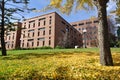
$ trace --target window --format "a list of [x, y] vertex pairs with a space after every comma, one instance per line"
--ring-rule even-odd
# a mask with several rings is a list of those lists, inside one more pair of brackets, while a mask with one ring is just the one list
[[84, 23], [79, 23], [79, 26], [84, 25]]
[[39, 41], [37, 41], [37, 46], [39, 46]]
[[63, 30], [60, 31], [63, 33], [65, 33], [65, 31]]
[[12, 43], [11, 48], [13, 48], [13, 44]]
[[45, 29], [43, 32], [43, 35], [45, 35]]
[[33, 31], [32, 37], [34, 37], [34, 33]]
[[40, 20], [38, 21], [45, 20], [45, 18], [40, 18], [42, 19], [38, 19]]
[[7, 35], [10, 35], [10, 33], [7, 33]]
[[69, 32], [69, 27], [66, 27], [66, 32]]
[[32, 46], [34, 46], [34, 42], [32, 42]]
[[63, 22], [61, 23], [65, 25], [65, 22], [61, 21]]
[[91, 24], [93, 22], [89, 21], [91, 22], [86, 22], [86, 24]]
[[66, 26], [69, 28], [69, 25]]
[[9, 35], [9, 41], [11, 37]]
[[41, 28], [38, 28], [38, 30], [45, 30], [45, 27]]
[[49, 30], [49, 36], [51, 34], [51, 30]]
[[74, 27], [78, 25], [76, 24], [75, 24], [71, 26], [73, 26]]
[[24, 28], [26, 28], [26, 23], [24, 23]]
[[30, 24], [29, 22], [29, 27], [27, 28], [30, 28]]
[[38, 26], [40, 26], [40, 22], [38, 22]]
[[33, 27], [35, 27], [35, 23], [33, 23]]
[[46, 22], [45, 20], [43, 25], [45, 26]]
[[51, 18], [49, 21], [49, 24], [51, 24]]
[[28, 41], [33, 41], [33, 39], [28, 39]]
[[24, 41], [23, 39], [22, 46], [23, 48], [24, 46]]
[[49, 36], [51, 33], [51, 25], [49, 28]]
[[43, 41], [43, 47], [45, 45], [45, 41]]
[[43, 38], [38, 38], [38, 40], [43, 41], [46, 39], [42, 37]]
[[40, 36], [40, 31], [38, 31], [38, 36]]
[[30, 33], [28, 33], [28, 37], [30, 37]]
[[35, 22], [35, 20], [34, 20], [30, 21], [28, 22], [31, 23]]
[[9, 49], [9, 45], [8, 43], [8, 47]]
[[24, 43], [22, 43], [22, 47], [24, 47]]
[[51, 40], [49, 40], [49, 45], [51, 45]]
[[99, 23], [99, 21], [97, 20], [95, 21], [93, 22], [95, 23]]
[[12, 38], [13, 40], [14, 38], [14, 34]]
[[31, 26], [35, 27], [35, 20], [31, 20], [33, 21], [29, 21], [29, 29]]
[[27, 43], [27, 47], [29, 47], [29, 43]]
[[28, 32], [34, 32], [34, 29], [30, 29], [32, 30], [28, 30]]
[[25, 34], [23, 34], [23, 38], [25, 38]]

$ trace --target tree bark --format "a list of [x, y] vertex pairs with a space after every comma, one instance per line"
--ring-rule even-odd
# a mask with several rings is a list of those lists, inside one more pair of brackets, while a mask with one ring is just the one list
[[99, 42], [100, 56], [100, 61], [101, 65], [106, 66], [113, 66], [113, 62], [111, 53], [109, 43], [109, 31], [108, 30], [109, 26], [108, 28], [107, 16], [106, 5], [109, 0], [98, 0], [97, 8], [98, 10], [98, 16], [99, 20], [98, 35]]
[[2, 16], [1, 29], [1, 34], [0, 32], [1, 36], [1, 46], [2, 52], [2, 56], [6, 56], [7, 55], [6, 50], [4, 37], [4, 30], [5, 32], [4, 27], [4, 3], [5, 5], [4, 0], [2, 0], [2, 7], [1, 12], [2, 10]]

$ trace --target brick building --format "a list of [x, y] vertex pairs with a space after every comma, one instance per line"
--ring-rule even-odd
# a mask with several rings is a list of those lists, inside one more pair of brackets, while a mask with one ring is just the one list
[[5, 37], [6, 49], [12, 49], [19, 48], [20, 47], [20, 43], [21, 31], [21, 27], [22, 23], [18, 22], [17, 22], [13, 24], [15, 25], [13, 26], [12, 27], [13, 31], [6, 31], [5, 33]]
[[82, 40], [81, 34], [66, 21], [59, 15], [55, 12], [47, 14], [40, 16], [38, 16], [33, 18], [27, 19], [22, 22], [22, 29], [21, 40], [20, 38], [21, 42], [21, 47], [24, 48], [31, 48], [36, 47], [49, 46], [55, 48], [56, 46], [67, 47], [74, 47], [75, 45], [82, 46], [82, 42], [81, 38]]
[[[92, 19], [85, 20], [74, 22], [71, 23], [72, 26], [79, 31], [82, 35], [83, 43], [83, 47], [98, 47], [98, 29], [99, 23], [98, 25], [99, 22], [97, 18], [90, 18]], [[110, 19], [108, 18], [109, 33], [113, 35], [115, 34], [114, 31], [115, 33], [114, 27]]]
[[[65, 20], [58, 14], [55, 12], [51, 12], [53, 13], [50, 13], [43, 15], [27, 19], [23, 21], [22, 22], [22, 23], [19, 22], [14, 24], [16, 24], [16, 26], [14, 26], [16, 30], [15, 31], [7, 32], [7, 34], [5, 36], [6, 48], [8, 49], [12, 49], [20, 47], [23, 48], [34, 48], [38, 47], [49, 46], [53, 48], [56, 48], [54, 47], [59, 46], [68, 48], [72, 48], [76, 46], [76, 45], [80, 47], [97, 47], [98, 45], [98, 23], [99, 23], [97, 18], [94, 18], [86, 20], [69, 23]], [[109, 28], [109, 32], [112, 34], [114, 34], [114, 28], [113, 24], [112, 24], [110, 19], [108, 17], [108, 22], [110, 27]]]

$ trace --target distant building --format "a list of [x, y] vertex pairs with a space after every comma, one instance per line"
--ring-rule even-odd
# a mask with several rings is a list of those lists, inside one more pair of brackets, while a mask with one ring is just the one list
[[20, 47], [20, 43], [21, 31], [21, 27], [22, 23], [18, 22], [14, 23], [14, 27], [13, 25], [12, 28], [14, 30], [10, 31], [5, 31], [5, 37], [6, 49], [12, 49], [19, 48]]
[[[59, 46], [67, 48], [74, 48], [75, 46], [82, 47], [98, 47], [98, 32], [99, 22], [97, 18], [93, 18], [86, 20], [79, 21], [75, 22], [69, 23], [58, 14], [55, 12], [51, 12], [53, 13], [50, 13], [43, 15], [27, 19], [23, 21], [22, 22], [22, 23], [19, 22], [14, 24], [16, 25], [12, 27], [16, 28], [15, 29], [15, 31], [7, 31], [5, 35], [5, 41], [7, 50], [8, 49], [13, 49], [21, 47], [22, 48], [34, 48], [38, 47], [49, 46], [53, 48], [54, 48], [57, 46]], [[109, 31], [110, 35], [114, 35], [115, 34], [114, 27], [110, 19], [108, 18]]]
[[[99, 22], [97, 18], [93, 18], [91, 19], [85, 20], [74, 22], [71, 23], [72, 26], [79, 31], [82, 35], [83, 43], [83, 47], [98, 47], [98, 32]], [[108, 17], [108, 21], [109, 31], [110, 35], [115, 35], [115, 33], [114, 26], [109, 18]]]
[[[83, 43], [83, 47], [86, 47], [84, 46], [89, 47], [97, 47], [98, 45], [98, 37], [97, 39], [98, 34], [97, 36], [98, 29], [97, 26], [98, 28], [98, 23], [99, 23], [97, 19], [92, 20], [94, 19], [89, 19], [87, 20], [80, 21], [74, 22], [73, 22], [70, 24], [82, 34]], [[85, 29], [86, 32], [84, 32]]]
[[41, 16], [33, 17], [35, 18], [26, 19], [26, 20], [22, 22], [22, 29], [21, 40], [20, 38], [21, 42], [21, 47], [24, 48], [31, 48], [36, 47], [49, 46], [55, 48], [56, 46], [67, 47], [74, 47], [76, 45], [80, 46], [81, 48], [82, 44], [82, 39], [81, 34], [66, 21], [59, 15], [55, 12], [47, 14]]

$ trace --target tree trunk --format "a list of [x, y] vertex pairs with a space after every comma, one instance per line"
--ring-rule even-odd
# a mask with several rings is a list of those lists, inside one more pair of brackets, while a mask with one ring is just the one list
[[2, 55], [5, 56], [7, 55], [6, 50], [4, 37], [4, 30], [5, 32], [4, 27], [4, 0], [2, 0], [2, 11], [1, 9], [2, 13], [2, 17], [1, 28], [1, 34], [0, 32], [1, 36], [1, 43]]
[[107, 16], [106, 5], [109, 0], [98, 0], [97, 8], [98, 10], [98, 16], [99, 20], [98, 35], [99, 42], [100, 56], [100, 61], [101, 65], [106, 66], [113, 66], [113, 62], [111, 53], [109, 43], [109, 34], [108, 27]]

